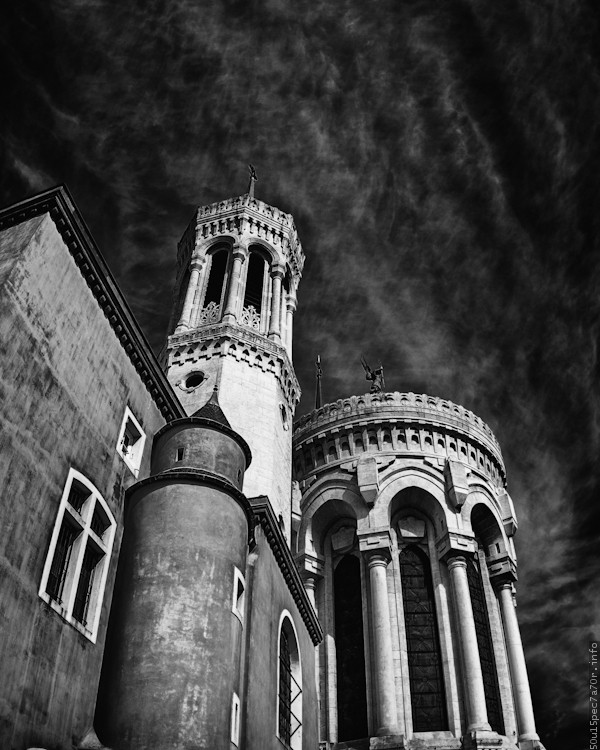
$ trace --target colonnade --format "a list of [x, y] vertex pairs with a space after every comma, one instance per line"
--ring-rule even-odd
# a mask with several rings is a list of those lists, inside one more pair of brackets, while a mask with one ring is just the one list
[[[381, 534], [374, 540], [362, 536], [360, 545], [368, 573], [370, 610], [368, 620], [371, 631], [371, 672], [373, 688], [373, 729], [376, 736], [400, 734], [393, 658], [393, 644], [387, 578], [387, 568], [391, 560], [391, 547], [387, 544], [381, 544]], [[455, 623], [462, 656], [462, 682], [465, 701], [465, 725], [468, 734], [492, 731], [488, 720], [484, 684], [467, 572], [468, 554], [463, 550], [452, 550], [443, 557], [450, 576]], [[505, 574], [489, 578], [496, 594], [504, 633], [504, 638], [517, 721], [519, 743], [540, 741], [536, 730], [525, 660], [513, 598], [513, 581]], [[324, 572], [315, 573], [314, 566], [311, 570], [305, 569], [303, 579], [311, 602], [317, 611], [317, 599], [315, 593]]]
[[[285, 267], [278, 263], [271, 263], [268, 269], [270, 284], [270, 291], [268, 305], [268, 313], [262, 315], [268, 322], [268, 332], [265, 320], [261, 320], [261, 332], [266, 333], [271, 340], [286, 347], [290, 358], [292, 353], [293, 325], [293, 318], [296, 308], [296, 294], [293, 286], [288, 290], [284, 289]], [[210, 256], [194, 254], [190, 261], [190, 274], [180, 317], [174, 332], [181, 333], [195, 326], [201, 310], [210, 271]], [[226, 272], [224, 280], [227, 284], [221, 320], [225, 323], [238, 323], [241, 311], [241, 301], [244, 297], [243, 268], [249, 257], [249, 248], [245, 244], [235, 243], [231, 249], [231, 262], [228, 280]]]

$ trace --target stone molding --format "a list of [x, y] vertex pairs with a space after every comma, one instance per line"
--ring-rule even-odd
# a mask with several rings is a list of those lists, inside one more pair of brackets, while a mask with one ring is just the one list
[[265, 336], [234, 324], [222, 322], [197, 329], [174, 334], [168, 338], [168, 366], [179, 365], [204, 359], [212, 359], [217, 356], [231, 356], [240, 361], [244, 361], [251, 367], [258, 367], [264, 371], [272, 372], [276, 377], [288, 403], [288, 407], [293, 411], [301, 395], [300, 387], [286, 349]]
[[305, 257], [292, 216], [255, 198], [245, 195], [199, 207], [190, 225], [184, 234], [178, 248], [178, 262], [181, 267], [185, 266], [186, 258], [191, 246], [190, 235], [193, 230], [197, 242], [216, 239], [223, 235], [236, 238], [247, 237], [251, 240], [255, 238], [263, 241], [280, 250], [290, 267], [296, 282], [301, 278]]
[[339, 425], [354, 424], [362, 418], [368, 422], [392, 420], [435, 425], [467, 435], [482, 445], [493, 455], [504, 471], [504, 467], [500, 447], [491, 429], [477, 416], [463, 407], [446, 400], [424, 394], [390, 392], [352, 396], [321, 407], [300, 418], [294, 425], [295, 438], [299, 441], [315, 431], [322, 431], [333, 422]]
[[166, 421], [185, 416], [183, 408], [176, 397], [118, 287], [88, 228], [78, 210], [66, 186], [60, 185], [0, 211], [0, 231], [46, 213], [49, 214], [82, 275], [132, 364]]
[[249, 501], [257, 521], [263, 529], [267, 540], [308, 631], [314, 646], [318, 645], [323, 639], [323, 631], [305, 589], [299, 572], [283, 534], [269, 500], [266, 496], [251, 497]]
[[[466, 478], [479, 476], [499, 493], [505, 488], [505, 470], [499, 450], [479, 429], [475, 429], [464, 423], [459, 427], [455, 417], [444, 418], [444, 407], [417, 410], [414, 403], [403, 397], [428, 398], [409, 394], [387, 394], [367, 394], [342, 400], [306, 415], [295, 423], [294, 440], [294, 463], [295, 475], [298, 480], [307, 479], [310, 474], [331, 471], [331, 464], [337, 464], [344, 470], [364, 455], [376, 456], [379, 471], [397, 459], [421, 460], [442, 471], [447, 462], [451, 462], [452, 486], [455, 491], [457, 506], [466, 499], [465, 490], [470, 486]], [[441, 403], [440, 399], [429, 399]]]

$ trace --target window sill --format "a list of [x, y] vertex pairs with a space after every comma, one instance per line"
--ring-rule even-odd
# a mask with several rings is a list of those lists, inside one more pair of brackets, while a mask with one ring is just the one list
[[60, 604], [45, 594], [40, 593], [39, 596], [45, 604], [58, 614], [63, 620], [85, 637], [85, 638], [93, 643], [96, 643], [96, 634], [89, 630], [77, 620], [67, 613], [66, 609]]

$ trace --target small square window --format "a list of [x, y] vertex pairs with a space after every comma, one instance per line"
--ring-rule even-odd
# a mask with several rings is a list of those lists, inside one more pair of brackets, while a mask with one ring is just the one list
[[129, 408], [126, 407], [124, 416], [117, 444], [117, 451], [121, 456], [134, 475], [137, 477], [140, 468], [146, 436], [141, 426]]

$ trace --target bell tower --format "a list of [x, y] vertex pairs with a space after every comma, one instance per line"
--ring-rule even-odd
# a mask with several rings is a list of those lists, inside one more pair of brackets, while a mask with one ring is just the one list
[[214, 386], [218, 388], [220, 402], [234, 429], [249, 443], [254, 459], [245, 477], [243, 490], [247, 497], [267, 495], [290, 540], [291, 510], [291, 439], [293, 418], [300, 391], [292, 363], [293, 316], [296, 308], [296, 295], [304, 263], [304, 256], [292, 216], [255, 198], [254, 189], [255, 173], [251, 170], [250, 187], [245, 195], [198, 208], [178, 246], [177, 273], [167, 347], [167, 375], [187, 413], [192, 414], [210, 399]]

